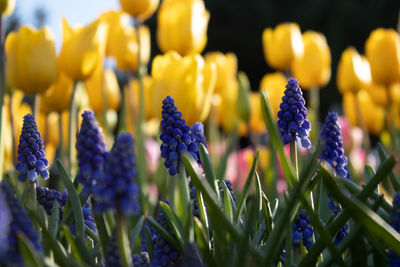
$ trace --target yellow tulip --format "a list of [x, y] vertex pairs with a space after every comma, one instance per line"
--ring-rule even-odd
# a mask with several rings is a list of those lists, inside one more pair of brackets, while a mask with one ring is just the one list
[[46, 157], [49, 161], [51, 165], [55, 158], [55, 153], [59, 143], [60, 138], [59, 131], [59, 115], [57, 112], [53, 112], [46, 114], [40, 112], [37, 121], [39, 131], [43, 140]]
[[211, 99], [214, 91], [216, 79], [216, 66], [212, 63], [205, 63], [203, 57], [197, 54], [191, 54], [182, 58], [178, 53], [171, 51], [164, 55], [159, 55], [154, 58], [152, 65], [152, 76], [153, 80], [152, 87], [152, 99], [154, 114], [160, 119], [161, 113], [162, 100], [168, 95], [175, 99], [175, 104], [182, 113], [185, 120], [191, 125], [197, 121], [202, 122], [206, 119], [209, 113], [211, 104]]
[[207, 30], [210, 14], [205, 8], [204, 2], [201, 0], [163, 0], [157, 15], [157, 40], [160, 50], [165, 53], [172, 50], [176, 51], [182, 55], [186, 55], [190, 53], [201, 53], [205, 47], [207, 40]]
[[228, 132], [232, 132], [237, 127], [240, 120], [238, 113], [237, 105], [238, 91], [239, 90], [237, 80], [228, 80], [225, 89], [215, 93], [213, 98], [214, 112], [213, 114], [217, 123], [222, 127], [224, 131]]
[[364, 57], [360, 55], [354, 47], [349, 47], [344, 50], [341, 56], [338, 66], [337, 75], [337, 85], [340, 92], [343, 93], [347, 91], [357, 91], [361, 89], [365, 85], [371, 83], [371, 75], [370, 68], [368, 60]]
[[15, 0], [0, 0], [0, 14], [3, 16], [7, 16], [14, 12], [15, 6]]
[[54, 111], [62, 111], [68, 109], [69, 107], [73, 86], [73, 81], [62, 71], [58, 73], [58, 77], [56, 82], [50, 86], [50, 88], [41, 96], [40, 101], [40, 108], [42, 112], [47, 113]]
[[220, 52], [209, 52], [204, 56], [205, 62], [214, 62], [217, 68], [217, 78], [215, 88], [215, 92], [218, 93], [223, 91], [227, 89], [232, 80], [236, 80], [238, 66], [237, 59], [236, 55], [232, 53], [228, 53], [224, 54]]
[[304, 49], [303, 42], [299, 25], [296, 23], [283, 23], [278, 25], [275, 29], [268, 28], [263, 31], [262, 38], [264, 55], [267, 62], [271, 67], [280, 70], [285, 70], [289, 69], [294, 59], [302, 55]]
[[120, 0], [121, 8], [126, 12], [130, 14], [131, 16], [139, 18], [139, 20], [145, 20], [151, 16], [153, 15], [153, 14], [156, 10], [159, 4], [159, 0]]
[[[387, 93], [388, 91], [386, 86], [381, 84], [371, 83], [367, 85], [366, 84], [365, 89], [371, 97], [376, 104], [381, 106], [383, 107], [387, 107], [388, 101]], [[392, 100], [392, 104], [400, 104], [400, 83], [394, 83], [389, 86], [389, 90], [391, 99]]]
[[130, 15], [122, 11], [118, 11], [112, 10], [111, 11], [107, 11], [103, 13], [99, 16], [99, 19], [105, 23], [108, 27], [107, 37], [106, 44], [106, 55], [110, 57], [110, 49], [113, 41], [119, 38], [117, 36], [121, 28], [130, 27]]
[[[117, 68], [121, 70], [138, 70], [138, 53], [139, 49], [136, 31], [134, 27], [123, 27], [116, 29], [112, 40], [109, 41], [109, 55], [115, 58], [116, 62]], [[140, 50], [140, 58], [142, 64], [148, 64], [150, 57], [150, 50], [151, 46], [150, 41], [150, 29], [146, 26], [142, 26], [139, 28]]]
[[60, 54], [60, 62], [63, 70], [73, 81], [82, 81], [87, 79], [94, 71], [97, 65], [102, 63], [102, 59], [104, 55], [106, 42], [107, 30], [107, 25], [100, 20], [97, 20], [85, 27], [77, 27], [73, 29], [70, 27], [67, 21], [63, 18], [63, 42]]
[[6, 69], [7, 79], [11, 86], [21, 90], [27, 94], [42, 93], [47, 90], [50, 85], [56, 81], [57, 75], [57, 70], [56, 55], [54, 43], [54, 36], [49, 27], [44, 27], [37, 31], [31, 27], [21, 26], [16, 34], [13, 32], [8, 35], [5, 43], [6, 63]]
[[273, 73], [267, 74], [262, 78], [260, 85], [260, 89], [266, 91], [268, 94], [269, 103], [273, 113], [276, 120], [277, 118], [277, 114], [280, 109], [280, 105], [282, 101], [282, 97], [286, 88], [285, 87], [287, 83], [287, 79], [283, 73], [281, 72], [277, 72]]
[[251, 115], [249, 123], [250, 130], [255, 134], [260, 134], [266, 131], [266, 128], [265, 123], [262, 117], [261, 110], [260, 96], [259, 92], [250, 92]]
[[363, 122], [368, 131], [372, 133], [377, 135], [383, 130], [384, 124], [384, 120], [385, 112], [383, 108], [375, 104], [369, 95], [365, 90], [361, 90], [355, 93], [349, 92], [345, 92], [343, 96], [343, 109], [345, 115], [353, 126], [361, 126], [358, 122], [357, 115], [355, 107], [355, 97], [357, 97]]
[[370, 64], [372, 77], [373, 81], [380, 84], [388, 85], [392, 83], [400, 81], [400, 36], [396, 31], [392, 29], [387, 29], [379, 28], [373, 31], [372, 31], [367, 40], [365, 46], [365, 52]]
[[303, 89], [309, 89], [312, 87], [316, 87], [320, 88], [324, 86], [329, 82], [331, 74], [331, 57], [330, 50], [324, 35], [320, 33], [311, 31], [307, 31], [302, 35], [304, 46], [304, 54], [300, 57], [295, 59], [292, 66], [292, 70], [294, 75], [299, 81], [300, 84]]
[[[13, 138], [11, 128], [12, 130], [11, 125], [9, 117], [9, 112], [8, 107], [10, 99], [9, 100], [9, 95], [5, 95], [3, 109], [3, 123], [2, 127], [3, 131], [2, 138], [2, 152], [4, 153], [3, 164], [3, 171], [4, 173], [9, 171], [13, 169], [14, 168], [13, 163]], [[2, 176], [4, 175], [0, 175], [0, 181]]]
[[89, 100], [89, 104], [92, 109], [96, 114], [100, 114], [105, 113], [109, 109], [118, 110], [120, 103], [120, 90], [117, 78], [113, 70], [109, 69], [102, 69], [102, 65], [98, 65], [94, 74], [90, 78], [85, 81], [85, 85]]

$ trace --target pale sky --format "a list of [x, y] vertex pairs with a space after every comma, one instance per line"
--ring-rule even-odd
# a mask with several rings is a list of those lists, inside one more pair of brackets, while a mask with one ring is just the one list
[[64, 16], [72, 26], [77, 25], [86, 25], [92, 21], [101, 13], [105, 11], [115, 9], [113, 10], [120, 9], [119, 0], [16, 0], [16, 4], [18, 12], [20, 15], [22, 20], [22, 24], [33, 24], [33, 14], [36, 6], [42, 6], [46, 10], [48, 26], [52, 29], [55, 35], [57, 52], [60, 49], [62, 40], [62, 28], [61, 20]]

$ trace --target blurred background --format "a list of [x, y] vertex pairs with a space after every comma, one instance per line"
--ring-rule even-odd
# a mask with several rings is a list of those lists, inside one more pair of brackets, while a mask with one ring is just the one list
[[[381, 1], [371, 0], [308, 0], [304, 1], [290, 0], [254, 0], [250, 1], [236, 0], [205, 0], [205, 4], [211, 15], [208, 27], [208, 41], [204, 53], [211, 51], [234, 52], [238, 59], [239, 69], [245, 72], [249, 77], [252, 89], [257, 90], [264, 74], [274, 71], [266, 63], [264, 57], [261, 38], [263, 30], [268, 27], [274, 27], [281, 22], [296, 22], [300, 25], [301, 31], [311, 30], [322, 32], [326, 37], [331, 50], [332, 60], [332, 75], [329, 84], [320, 92], [321, 100], [320, 114], [323, 118], [334, 103], [339, 104], [334, 109], [340, 112], [341, 97], [336, 88], [336, 70], [341, 53], [347, 47], [352, 45], [363, 55], [365, 41], [372, 30], [381, 27], [397, 28], [400, 5], [400, 1], [394, 0], [385, 0]], [[65, 17], [72, 25], [85, 25], [94, 20], [101, 13], [108, 10], [120, 8], [118, 0], [72, 0], [68, 1], [58, 0], [22, 0], [17, 0], [16, 10], [12, 16], [6, 20], [8, 30], [16, 30], [20, 24], [29, 24], [39, 27], [46, 24], [51, 27], [56, 36], [56, 49], [60, 50], [62, 39], [61, 18]], [[144, 23], [150, 26], [152, 42], [151, 58], [160, 53], [155, 41], [156, 15], [154, 15]]]

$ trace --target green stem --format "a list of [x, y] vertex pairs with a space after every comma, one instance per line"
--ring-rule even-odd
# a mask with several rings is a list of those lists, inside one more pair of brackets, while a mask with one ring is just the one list
[[386, 121], [386, 127], [390, 135], [390, 147], [394, 149], [396, 149], [396, 141], [395, 128], [395, 124], [392, 122], [396, 119], [395, 118], [392, 111], [393, 103], [392, 98], [391, 100], [390, 88], [388, 85], [386, 89], [387, 93], [387, 102]]
[[185, 210], [190, 204], [190, 196], [188, 187], [187, 176], [184, 163], [180, 161], [179, 165], [178, 184], [179, 182], [180, 197], [179, 202], [182, 206], [181, 208], [182, 214], [178, 214], [181, 216], [182, 221], [184, 221], [185, 212], [189, 212]]
[[370, 141], [368, 132], [366, 126], [362, 117], [360, 104], [359, 104], [357, 92], [353, 94], [354, 100], [354, 102], [356, 113], [357, 122], [361, 129], [362, 129], [363, 135], [363, 145], [365, 150], [368, 156], [370, 149]]
[[29, 187], [28, 191], [28, 195], [25, 201], [25, 206], [26, 208], [35, 212], [36, 212], [36, 182], [34, 181], [32, 182], [27, 179], [27, 183], [26, 186]]
[[63, 127], [62, 116], [62, 112], [59, 112], [58, 128], [59, 130], [59, 157], [62, 164], [65, 164], [65, 154], [63, 141]]
[[76, 130], [76, 126], [74, 123], [75, 115], [76, 111], [75, 104], [75, 96], [77, 88], [77, 82], [75, 82], [71, 96], [69, 109], [69, 113], [68, 134], [68, 162], [70, 170], [71, 176], [72, 178], [73, 172], [72, 173], [73, 165], [73, 150], [74, 146], [73, 142], [74, 130]]
[[32, 97], [32, 113], [36, 121], [38, 120], [39, 110], [39, 103], [40, 105], [39, 100], [40, 102], [39, 95], [37, 94], [33, 94]]
[[[118, 133], [122, 132], [122, 131], [127, 129], [126, 122], [126, 114], [127, 110], [126, 103], [126, 95], [127, 93], [124, 88], [122, 88], [120, 89], [121, 95], [121, 102], [119, 111], [118, 128]], [[128, 87], [130, 87], [129, 85], [128, 83]]]
[[319, 109], [320, 103], [319, 88], [314, 86], [312, 87], [311, 87], [309, 91], [310, 107], [312, 115], [312, 119], [311, 123], [312, 127], [311, 134], [311, 138], [314, 143], [316, 143], [319, 137], [320, 132], [319, 127]]
[[130, 248], [128, 236], [127, 227], [126, 221], [124, 215], [119, 212], [117, 214], [117, 234], [118, 246], [120, 254], [121, 262], [123, 267], [128, 267], [132, 266], [132, 261]]
[[295, 168], [296, 180], [300, 179], [299, 178], [298, 166], [297, 151], [297, 147], [296, 142], [294, 139], [290, 144], [290, 159], [294, 168]]
[[5, 93], [6, 89], [5, 76], [5, 64], [4, 41], [5, 37], [4, 26], [4, 20], [2, 16], [0, 14], [0, 80], [1, 78], [0, 85], [0, 173], [2, 176], [3, 170], [4, 153], [3, 142], [3, 109]]
[[[142, 203], [142, 209], [146, 202], [145, 196], [146, 192], [145, 181], [147, 176], [146, 161], [145, 140], [145, 136], [143, 128], [145, 121], [145, 114], [144, 89], [142, 67], [141, 56], [141, 52], [140, 37], [139, 30], [141, 23], [136, 17], [135, 19], [135, 28], [137, 37], [138, 47], [138, 66], [137, 77], [139, 84], [139, 116], [137, 122], [136, 132], [138, 159], [138, 179], [139, 187], [141, 188], [140, 193], [140, 203]], [[132, 117], [135, 122], [134, 116], [132, 116]]]

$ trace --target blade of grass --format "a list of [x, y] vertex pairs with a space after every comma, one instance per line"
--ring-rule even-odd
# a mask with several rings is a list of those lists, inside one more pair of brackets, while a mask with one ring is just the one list
[[144, 215], [141, 215], [138, 220], [131, 234], [130, 239], [130, 245], [131, 251], [134, 251], [135, 246], [139, 236], [142, 230], [144, 222]]
[[200, 158], [205, 175], [207, 180], [212, 188], [214, 189], [215, 193], [218, 193], [217, 177], [216, 176], [214, 169], [212, 165], [210, 156], [204, 144], [200, 143], [199, 148], [199, 152]]

